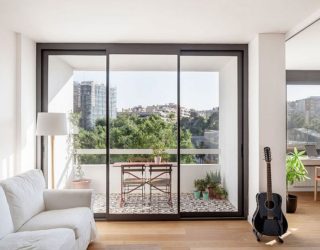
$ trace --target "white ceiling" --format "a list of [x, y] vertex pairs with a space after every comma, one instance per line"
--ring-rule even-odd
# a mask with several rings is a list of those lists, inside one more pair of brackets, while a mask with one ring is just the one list
[[168, 43], [247, 43], [258, 33], [267, 33], [278, 32], [285, 33], [320, 8], [320, 0], [22, 0], [0, 0], [0, 25], [14, 31], [23, 33], [38, 42], [110, 42], [121, 43], [125, 42]]
[[[173, 55], [110, 55], [110, 70], [113, 71], [177, 71], [177, 56]], [[238, 58], [231, 56], [182, 56], [180, 62], [180, 67], [181, 71], [202, 71], [200, 72], [211, 71], [215, 72], [219, 71], [230, 62]], [[105, 56], [89, 56], [67, 55], [61, 56], [49, 56], [49, 64], [51, 57], [56, 57], [63, 61], [75, 70], [96, 71], [104, 71], [106, 68], [106, 60]]]
[[320, 70], [320, 20], [314, 24], [300, 33], [296, 36], [289, 40], [286, 44], [286, 68], [290, 70]]

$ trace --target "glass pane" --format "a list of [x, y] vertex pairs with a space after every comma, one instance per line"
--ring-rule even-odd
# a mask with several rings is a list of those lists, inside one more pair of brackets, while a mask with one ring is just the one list
[[92, 188], [95, 190], [94, 213], [106, 213], [106, 169], [105, 165], [106, 151], [106, 84], [106, 56], [90, 56], [60, 55], [58, 56], [49, 56], [49, 68], [48, 81], [49, 85], [48, 92], [48, 106], [49, 112], [60, 112], [67, 113], [69, 126], [69, 136], [57, 136], [55, 140], [55, 188]]
[[113, 104], [110, 108], [110, 183], [109, 214], [173, 214], [177, 213], [177, 110], [177, 56], [165, 55], [110, 55], [110, 100]]
[[288, 150], [291, 151], [295, 147], [301, 150], [305, 150], [304, 145], [309, 144], [316, 145], [316, 148], [319, 149], [320, 139], [320, 85], [288, 85], [287, 88], [287, 142]]
[[181, 212], [234, 212], [238, 211], [238, 111], [237, 95], [238, 97], [237, 61], [237, 57], [193, 56], [181, 56], [180, 65], [181, 63], [181, 114], [181, 175], [180, 188], [181, 192], [180, 209]]

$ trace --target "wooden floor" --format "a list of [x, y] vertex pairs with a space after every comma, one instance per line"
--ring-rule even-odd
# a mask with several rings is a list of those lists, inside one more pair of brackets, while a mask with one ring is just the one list
[[269, 249], [273, 247], [284, 249], [300, 249], [307, 250], [320, 249], [320, 201], [316, 202], [313, 201], [313, 193], [299, 193], [298, 211], [294, 214], [287, 214], [289, 226], [288, 234], [284, 239], [285, 243], [281, 245], [270, 238], [265, 238], [260, 243], [256, 241], [252, 233], [252, 229], [250, 225], [247, 221], [202, 221], [136, 222], [97, 222], [99, 236], [97, 240], [89, 246], [88, 250], [108, 249], [108, 245], [129, 244], [145, 244], [158, 245], [163, 250], [186, 250], [233, 249]]

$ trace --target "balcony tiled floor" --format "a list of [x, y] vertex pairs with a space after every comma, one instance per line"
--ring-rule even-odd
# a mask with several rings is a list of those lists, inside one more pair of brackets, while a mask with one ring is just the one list
[[[153, 194], [152, 199], [151, 206], [150, 204], [148, 194], [145, 198], [144, 202], [142, 202], [140, 194], [131, 194], [128, 196], [126, 205], [120, 208], [120, 194], [116, 193], [112, 193], [110, 196], [110, 213], [115, 214], [173, 214], [177, 213], [177, 194], [172, 194], [172, 200], [173, 204], [171, 207], [167, 202], [167, 197], [161, 194]], [[204, 200], [196, 200], [192, 193], [182, 193], [180, 207], [181, 205], [181, 212], [234, 212], [238, 210], [227, 200], [221, 200], [215, 199], [206, 201]], [[106, 210], [106, 199], [105, 194], [96, 194], [94, 201], [94, 213], [104, 213]]]

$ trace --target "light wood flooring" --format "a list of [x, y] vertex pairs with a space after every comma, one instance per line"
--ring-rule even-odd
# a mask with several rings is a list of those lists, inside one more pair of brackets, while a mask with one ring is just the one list
[[163, 221], [141, 222], [97, 222], [98, 234], [99, 238], [89, 245], [89, 250], [100, 250], [104, 249], [108, 250], [108, 245], [129, 244], [148, 244], [159, 245], [162, 250], [186, 250], [233, 249], [270, 249], [270, 248], [311, 250], [320, 249], [320, 201], [313, 202], [313, 193], [298, 193], [299, 200], [296, 214], [287, 214], [289, 226], [288, 234], [284, 239], [283, 245], [277, 243], [271, 238], [264, 238], [260, 243], [256, 241], [249, 223], [245, 220], [212, 221]]

